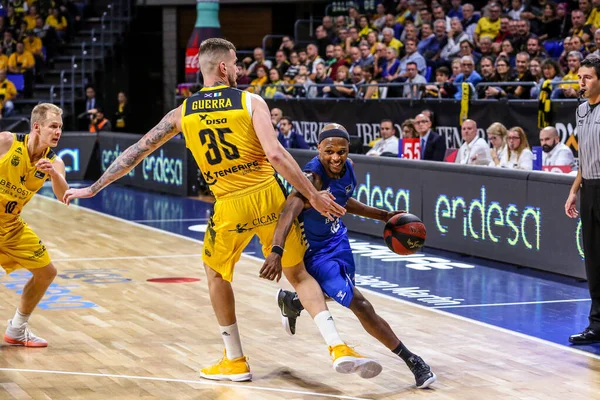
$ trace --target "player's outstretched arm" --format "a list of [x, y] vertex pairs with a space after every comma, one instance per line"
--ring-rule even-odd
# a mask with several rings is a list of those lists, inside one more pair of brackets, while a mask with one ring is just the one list
[[[304, 197], [294, 189], [286, 201], [284, 207], [279, 217], [276, 225], [272, 242], [272, 247], [278, 247], [282, 250], [284, 250], [285, 241], [296, 218], [300, 215], [304, 208], [310, 207], [310, 205]], [[276, 252], [271, 252], [266, 258], [262, 268], [259, 273], [260, 278], [279, 281], [282, 273], [281, 255]], [[304, 174], [318, 191], [322, 188], [322, 183], [319, 177], [311, 173]]]
[[147, 156], [181, 131], [181, 105], [165, 115], [162, 120], [136, 143], [129, 147], [118, 157], [113, 162], [106, 171], [94, 184], [89, 187], [80, 189], [69, 189], [62, 200], [67, 204], [72, 200], [76, 198], [85, 198], [92, 197], [105, 187], [128, 173]]
[[62, 159], [57, 156], [53, 162], [45, 158], [40, 159], [36, 164], [36, 168], [41, 171], [48, 174], [51, 180], [52, 188], [56, 198], [60, 200], [64, 198], [65, 192], [70, 188], [66, 180], [66, 170], [65, 165]]
[[[284, 244], [295, 219], [299, 216], [305, 206], [305, 200], [297, 192], [293, 192], [288, 198], [277, 222], [272, 242], [273, 247], [277, 246], [284, 251]], [[259, 273], [260, 278], [271, 280], [279, 281], [281, 277], [282, 273], [281, 255], [275, 252], [271, 252], [266, 258], [264, 263]]]
[[386, 222], [394, 215], [407, 212], [402, 210], [394, 211], [389, 212], [389, 211], [369, 206], [351, 197], [346, 204], [346, 208], [347, 212], [353, 214], [367, 218], [379, 220]]
[[329, 193], [319, 193], [304, 175], [297, 163], [291, 155], [279, 142], [274, 134], [269, 109], [263, 99], [257, 96], [252, 96], [252, 119], [255, 130], [267, 157], [277, 172], [281, 174], [295, 189], [308, 199], [312, 206], [323, 215], [331, 219], [341, 216], [345, 214], [344, 208], [335, 203], [333, 196]]

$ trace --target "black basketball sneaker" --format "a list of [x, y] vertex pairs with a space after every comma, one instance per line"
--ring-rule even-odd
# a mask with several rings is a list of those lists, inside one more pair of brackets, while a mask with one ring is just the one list
[[279, 289], [276, 296], [279, 308], [280, 308], [282, 317], [282, 324], [286, 332], [290, 335], [294, 335], [296, 326], [296, 320], [300, 315], [301, 311], [296, 310], [293, 306], [292, 302], [296, 294], [286, 290]]
[[430, 366], [424, 362], [422, 358], [416, 355], [413, 355], [408, 359], [407, 364], [412, 373], [414, 374], [416, 382], [416, 388], [423, 389], [429, 387], [436, 380], [436, 376], [431, 370]]

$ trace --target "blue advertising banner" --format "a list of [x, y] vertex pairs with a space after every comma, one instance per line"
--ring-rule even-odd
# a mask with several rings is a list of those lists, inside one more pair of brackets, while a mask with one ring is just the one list
[[[574, 178], [566, 175], [459, 165], [422, 161], [352, 155], [358, 186], [353, 196], [365, 204], [388, 210], [404, 209], [420, 217], [427, 228], [426, 246], [557, 273], [585, 279], [580, 221], [568, 218], [564, 212], [564, 203]], [[348, 215], [343, 221], [350, 231], [382, 237], [384, 223]], [[312, 151], [290, 150], [301, 167], [317, 153]]]
[[[121, 178], [118, 182], [122, 184], [129, 185], [145, 189], [184, 196], [188, 194], [188, 160], [191, 156], [186, 147], [183, 139], [173, 138], [147, 157], [128, 174]], [[100, 154], [101, 171], [104, 172], [117, 157], [127, 148], [138, 141], [142, 135], [105, 132], [100, 132], [98, 138]]]
[[96, 133], [82, 132], [66, 132], [61, 135], [58, 145], [54, 150], [63, 161], [65, 163], [67, 180], [80, 180], [84, 179], [87, 170], [95, 148], [97, 137]]

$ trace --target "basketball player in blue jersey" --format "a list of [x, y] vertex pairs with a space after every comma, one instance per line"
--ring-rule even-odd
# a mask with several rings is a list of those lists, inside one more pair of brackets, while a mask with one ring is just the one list
[[[305, 236], [308, 243], [304, 259], [307, 271], [315, 278], [327, 296], [353, 311], [367, 332], [377, 339], [405, 362], [415, 377], [417, 388], [426, 388], [436, 380], [436, 376], [422, 358], [410, 352], [394, 333], [388, 323], [376, 313], [372, 305], [361, 293], [354, 284], [355, 266], [346, 228], [340, 218], [328, 219], [319, 214], [298, 192], [293, 191], [288, 197], [277, 224], [273, 239], [273, 248], [282, 248], [289, 231], [297, 217], [303, 227]], [[405, 211], [390, 212], [365, 205], [351, 197], [357, 184], [352, 161], [348, 159], [349, 147], [349, 136], [345, 128], [337, 123], [325, 126], [319, 136], [319, 155], [306, 164], [304, 171], [317, 190], [327, 190], [334, 196], [337, 203], [346, 208], [347, 213], [353, 214], [386, 222], [394, 215]], [[304, 308], [295, 293], [280, 289], [277, 296], [284, 327], [289, 334], [295, 335], [296, 319]], [[281, 277], [281, 257], [274, 251], [266, 259], [261, 271], [261, 275], [271, 279]]]

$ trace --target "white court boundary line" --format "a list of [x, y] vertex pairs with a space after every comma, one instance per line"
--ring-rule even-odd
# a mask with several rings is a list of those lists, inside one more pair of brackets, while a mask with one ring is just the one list
[[64, 262], [87, 261], [99, 261], [122, 260], [150, 259], [167, 259], [180, 258], [197, 257], [201, 257], [203, 254], [177, 254], [175, 255], [166, 255], [144, 256], [127, 256], [109, 257], [75, 258], [70, 258], [52, 259], [52, 262]]
[[[595, 359], [600, 360], [600, 355], [595, 354], [564, 345], [558, 344], [550, 341], [500, 327], [447, 312], [443, 310], [437, 309], [414, 303], [361, 287], [360, 290], [390, 300], [409, 306], [432, 312], [441, 315], [488, 328], [494, 330], [512, 335], [517, 337], [526, 339], [565, 351]], [[202, 241], [175, 233], [163, 230], [146, 225], [136, 223], [117, 217], [102, 213], [98, 211], [81, 206], [72, 204], [70, 207], [74, 207], [115, 220], [147, 229], [198, 243], [203, 243]], [[251, 255], [241, 254], [250, 259], [256, 260], [262, 263], [264, 260]], [[62, 204], [59, 200], [41, 195], [40, 198]]]
[[141, 223], [145, 223], [166, 222], [204, 222], [208, 221], [208, 218], [192, 218], [190, 219], [162, 219], [156, 220], [158, 219], [151, 220], [153, 219], [145, 220], [132, 220], [131, 222]]
[[462, 308], [483, 307], [506, 306], [521, 305], [542, 304], [557, 303], [578, 302], [591, 301], [591, 299], [564, 299], [560, 300], [556, 300], [536, 301], [523, 302], [501, 303], [473, 304], [458, 305], [442, 306], [435, 306], [430, 308], [439, 309]]
[[299, 390], [253, 386], [246, 384], [221, 383], [216, 381], [202, 380], [190, 380], [170, 378], [124, 375], [112, 374], [92, 373], [48, 370], [20, 369], [15, 368], [0, 368], [0, 371], [10, 372], [33, 373], [82, 376], [125, 379], [181, 383], [194, 384], [209, 386], [226, 387], [239, 389], [289, 393], [296, 394], [350, 400], [370, 400], [367, 398], [353, 397], [349, 396], [329, 394]]

